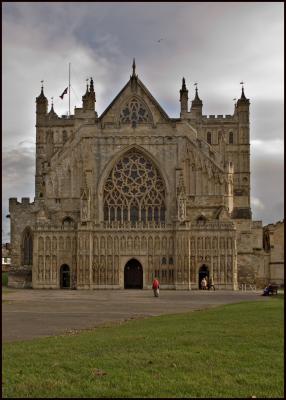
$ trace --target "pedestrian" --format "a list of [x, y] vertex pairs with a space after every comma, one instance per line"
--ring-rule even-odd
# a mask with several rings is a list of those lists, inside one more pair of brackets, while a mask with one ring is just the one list
[[205, 290], [207, 286], [207, 282], [205, 276], [201, 281], [201, 286], [202, 290]]
[[212, 278], [210, 278], [209, 281], [208, 286], [208, 290], [209, 290], [213, 289], [215, 292], [215, 286], [214, 286]]
[[209, 281], [207, 275], [205, 278], [206, 281], [205, 290], [207, 290], [209, 285]]
[[158, 278], [155, 277], [153, 281], [152, 287], [154, 294], [155, 297], [159, 297], [159, 282]]
[[261, 295], [265, 296], [269, 296], [271, 291], [271, 286], [269, 283], [264, 289], [263, 294]]

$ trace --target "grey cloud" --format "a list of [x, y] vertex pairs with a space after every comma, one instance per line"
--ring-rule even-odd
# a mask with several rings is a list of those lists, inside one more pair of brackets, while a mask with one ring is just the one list
[[34, 191], [30, 189], [34, 187], [35, 161], [35, 151], [34, 147], [29, 147], [22, 145], [18, 145], [17, 147], [7, 150], [4, 149], [2, 157], [3, 164], [2, 165], [3, 176], [4, 180], [3, 185], [3, 194], [10, 197], [21, 196], [25, 197], [30, 196]]
[[266, 101], [268, 99], [255, 101], [253, 98], [251, 108], [251, 123], [252, 133], [251, 135], [252, 139], [258, 139], [267, 141], [280, 138], [281, 140], [284, 136], [284, 122], [283, 113], [284, 105], [282, 101], [278, 100], [272, 100]]
[[253, 208], [253, 214], [254, 218], [263, 220], [266, 223], [271, 223], [282, 219], [284, 214], [284, 161], [282, 156], [276, 157], [266, 156], [265, 154], [262, 156], [257, 155], [252, 158], [252, 173], [251, 184], [252, 182], [251, 196], [260, 199], [264, 206], [263, 210], [259, 208]]
[[8, 199], [11, 197], [17, 197], [19, 201], [23, 197], [27, 197], [34, 198], [34, 186], [35, 164], [35, 150], [34, 146], [30, 147], [26, 141], [24, 141], [16, 146], [3, 149], [2, 160], [2, 175], [3, 173], [2, 183], [2, 242], [8, 242], [10, 239], [10, 220], [5, 217], [9, 212]]
[[[71, 108], [81, 105], [81, 98], [85, 90], [85, 78], [94, 77], [97, 100], [96, 109], [100, 115], [130, 78], [132, 58], [136, 56], [137, 72], [140, 78], [171, 117], [179, 117], [179, 94], [182, 76], [186, 78], [190, 102], [194, 96], [194, 82], [198, 81], [204, 114], [233, 114], [233, 98], [240, 96], [240, 80], [246, 80], [245, 91], [251, 102], [251, 139], [259, 139], [269, 146], [269, 139], [282, 139], [283, 125], [282, 109], [283, 99], [283, 24], [282, 3], [130, 3], [47, 3], [6, 3], [3, 7], [3, 146], [14, 146], [15, 152], [4, 152], [3, 163], [3, 177], [5, 190], [3, 204], [8, 202], [8, 197], [21, 196], [33, 196], [34, 186], [34, 150], [29, 151], [35, 141], [35, 98], [40, 92], [40, 81], [44, 79], [45, 93], [49, 100], [53, 95], [56, 112], [60, 115], [65, 114], [68, 108], [67, 98], [63, 102], [58, 98], [68, 83], [68, 62], [72, 62], [72, 81]], [[256, 162], [263, 153], [260, 148], [252, 148], [252, 165], [253, 195], [266, 205], [266, 209], [257, 211], [257, 215], [267, 219], [271, 217], [270, 197], [263, 176], [278, 176], [280, 182], [283, 172], [283, 163], [273, 164], [270, 159], [263, 160], [268, 167]], [[15, 143], [31, 140], [24, 151], [15, 148]], [[279, 184], [272, 178], [272, 193], [280, 193]], [[273, 205], [273, 218], [282, 212], [277, 200], [277, 211]], [[157, 43], [158, 38], [163, 38], [163, 42]]]

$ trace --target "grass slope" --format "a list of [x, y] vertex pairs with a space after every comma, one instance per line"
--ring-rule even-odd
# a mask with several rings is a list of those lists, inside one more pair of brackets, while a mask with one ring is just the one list
[[53, 337], [3, 345], [3, 397], [69, 398], [106, 397], [190, 397], [195, 398], [206, 397], [210, 398], [221, 397], [250, 397], [254, 395], [261, 398], [283, 397], [283, 296], [270, 298], [265, 302], [255, 302], [235, 304], [198, 312], [156, 317], [128, 322], [115, 326], [103, 327], [73, 335]]

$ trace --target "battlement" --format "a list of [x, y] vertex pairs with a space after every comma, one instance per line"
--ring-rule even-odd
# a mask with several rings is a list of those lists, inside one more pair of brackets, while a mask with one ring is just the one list
[[66, 116], [67, 115], [62, 115], [62, 117], [59, 117], [49, 118], [49, 114], [42, 116], [42, 118], [37, 120], [36, 127], [73, 127], [75, 122], [75, 120], [74, 115]]
[[17, 198], [9, 198], [9, 209], [11, 209], [11, 207], [19, 206], [26, 207], [24, 206], [29, 206], [34, 204], [34, 200], [33, 202], [30, 202], [30, 198], [28, 197], [23, 197], [21, 200], [21, 202], [18, 202]]
[[253, 229], [258, 228], [262, 228], [262, 221], [260, 220], [256, 221], [252, 221], [252, 228], [255, 228]]
[[225, 115], [203, 115], [202, 118], [204, 120], [208, 120], [206, 121], [213, 120], [229, 120], [233, 119], [234, 115], [231, 115], [227, 114]]
[[65, 115], [67, 114], [63, 115], [59, 118], [66, 120], [70, 119], [74, 119], [74, 115]]

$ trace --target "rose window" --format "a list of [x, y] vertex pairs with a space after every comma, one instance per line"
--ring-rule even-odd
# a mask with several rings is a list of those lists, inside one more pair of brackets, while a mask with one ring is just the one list
[[158, 170], [151, 161], [147, 159], [140, 153], [135, 150], [124, 155], [116, 164], [111, 171], [106, 181], [104, 188], [104, 221], [129, 221], [132, 223], [139, 221], [145, 223], [149, 221], [161, 222], [165, 222], [165, 188], [163, 180]]
[[130, 123], [134, 124], [142, 122], [152, 122], [151, 118], [150, 113], [146, 108], [138, 99], [134, 98], [133, 98], [127, 103], [126, 103], [122, 110], [120, 114], [120, 122], [123, 123]]

